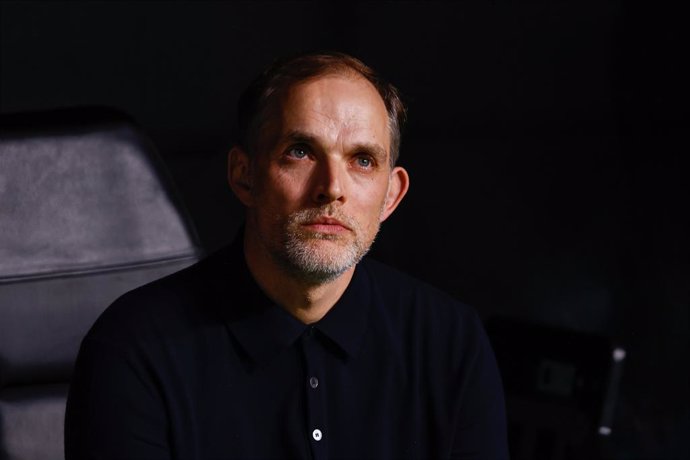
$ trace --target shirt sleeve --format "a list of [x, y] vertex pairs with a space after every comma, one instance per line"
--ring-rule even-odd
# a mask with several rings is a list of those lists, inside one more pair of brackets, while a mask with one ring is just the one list
[[466, 381], [466, 387], [463, 393], [458, 423], [456, 429], [451, 455], [451, 459], [464, 460], [507, 460], [509, 456], [507, 442], [507, 432], [504, 397], [501, 379], [491, 346], [479, 319], [475, 315], [476, 325], [476, 353]]
[[82, 344], [71, 385], [67, 405], [65, 424], [65, 460], [90, 459], [140, 459], [157, 460], [170, 459], [167, 438], [165, 407], [151, 377], [147, 374], [146, 365], [132, 353], [100, 340], [87, 338]]

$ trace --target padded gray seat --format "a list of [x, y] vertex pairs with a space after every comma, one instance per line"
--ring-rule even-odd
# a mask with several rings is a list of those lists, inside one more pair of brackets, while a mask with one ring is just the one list
[[127, 118], [116, 112], [103, 109], [79, 109], [42, 114], [2, 115], [0, 121], [0, 459], [34, 459], [47, 460], [63, 458], [63, 428], [66, 397], [74, 361], [82, 338], [100, 313], [114, 300], [126, 291], [189, 265], [200, 258], [199, 244], [190, 220], [172, 191], [171, 182], [149, 141]]

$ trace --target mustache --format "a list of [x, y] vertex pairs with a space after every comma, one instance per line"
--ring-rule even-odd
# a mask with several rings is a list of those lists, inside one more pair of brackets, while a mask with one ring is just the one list
[[355, 219], [344, 213], [337, 208], [331, 205], [327, 205], [317, 208], [309, 208], [298, 211], [292, 214], [289, 219], [290, 223], [298, 225], [308, 223], [319, 218], [325, 217], [335, 219], [339, 221], [351, 229], [358, 229], [358, 224]]

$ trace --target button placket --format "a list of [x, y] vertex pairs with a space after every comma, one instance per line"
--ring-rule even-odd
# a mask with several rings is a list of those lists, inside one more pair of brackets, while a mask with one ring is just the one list
[[302, 338], [302, 348], [304, 360], [305, 381], [307, 420], [307, 432], [310, 436], [310, 442], [313, 458], [317, 460], [327, 458], [327, 435], [325, 399], [323, 392], [323, 381], [319, 378], [323, 372], [322, 364], [323, 352], [318, 337], [318, 332], [312, 327], [306, 331]]

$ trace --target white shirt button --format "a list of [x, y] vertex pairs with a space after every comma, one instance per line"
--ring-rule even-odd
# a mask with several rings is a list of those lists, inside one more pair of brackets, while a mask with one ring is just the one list
[[319, 429], [315, 429], [312, 434], [314, 440], [316, 441], [320, 441], [322, 438], [322, 433]]
[[310, 387], [314, 389], [318, 387], [319, 383], [319, 380], [315, 377], [311, 377], [309, 380]]

